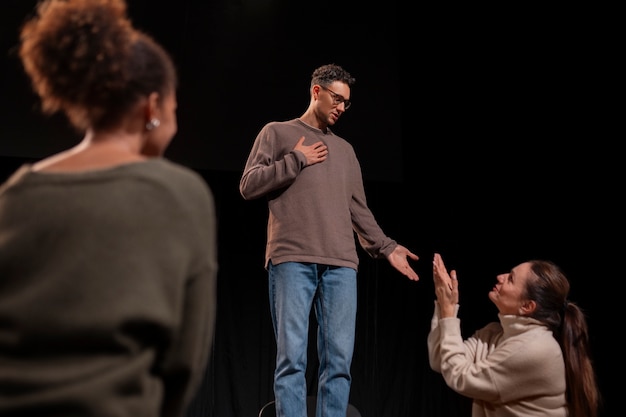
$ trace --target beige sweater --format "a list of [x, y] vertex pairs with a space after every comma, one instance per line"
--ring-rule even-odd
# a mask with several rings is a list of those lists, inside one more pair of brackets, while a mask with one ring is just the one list
[[192, 171], [161, 159], [78, 173], [38, 173], [25, 166], [0, 187], [0, 415], [127, 417], [181, 417], [200, 384], [211, 348], [215, 318], [217, 260], [215, 212], [212, 194], [203, 179]]
[[500, 322], [490, 323], [464, 341], [461, 336], [460, 321], [457, 317], [440, 319], [436, 300], [435, 310], [431, 323], [431, 330], [427, 339], [430, 365], [433, 370], [442, 374], [448, 386], [459, 393], [473, 399], [472, 417], [567, 417], [565, 391], [566, 387], [564, 363], [560, 346], [548, 328], [532, 318], [509, 315], [499, 315]]

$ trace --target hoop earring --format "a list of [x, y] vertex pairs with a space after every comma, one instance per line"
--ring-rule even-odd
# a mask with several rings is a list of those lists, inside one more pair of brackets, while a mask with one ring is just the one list
[[156, 118], [152, 118], [148, 123], [147, 121], [146, 126], [145, 124], [146, 130], [150, 131], [159, 126], [160, 124], [160, 120]]

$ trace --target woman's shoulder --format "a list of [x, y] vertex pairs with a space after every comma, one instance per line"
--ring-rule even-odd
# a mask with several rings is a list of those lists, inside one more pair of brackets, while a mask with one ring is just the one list
[[191, 167], [163, 158], [157, 158], [150, 161], [146, 164], [140, 167], [143, 171], [142, 175], [149, 176], [157, 181], [167, 183], [174, 187], [179, 187], [183, 189], [187, 189], [191, 188], [204, 191], [206, 190], [210, 191], [207, 181], [199, 171]]

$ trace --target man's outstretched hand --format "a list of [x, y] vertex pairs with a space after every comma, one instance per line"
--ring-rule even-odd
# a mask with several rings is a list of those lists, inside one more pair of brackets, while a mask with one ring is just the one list
[[401, 273], [410, 279], [416, 281], [420, 280], [417, 274], [410, 265], [408, 261], [409, 258], [415, 261], [419, 260], [418, 256], [410, 251], [405, 247], [398, 244], [394, 250], [387, 258], [391, 265]]

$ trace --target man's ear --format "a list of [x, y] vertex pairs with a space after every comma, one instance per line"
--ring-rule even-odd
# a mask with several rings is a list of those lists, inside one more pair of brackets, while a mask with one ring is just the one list
[[533, 300], [526, 300], [524, 301], [523, 301], [519, 309], [520, 313], [520, 315], [526, 316], [530, 316], [535, 310], [537, 305], [535, 301]]
[[319, 92], [321, 88], [321, 86], [316, 84], [312, 86], [311, 89], [312, 96], [317, 100], [319, 97]]

